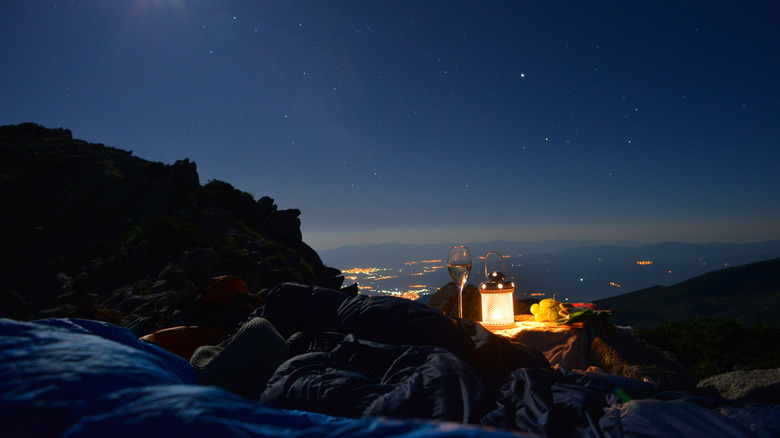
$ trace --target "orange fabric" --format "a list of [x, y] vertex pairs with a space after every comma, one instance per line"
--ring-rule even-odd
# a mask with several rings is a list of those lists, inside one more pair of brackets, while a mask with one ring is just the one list
[[592, 331], [584, 326], [583, 322], [567, 325], [558, 325], [548, 322], [536, 322], [530, 314], [528, 315], [516, 315], [515, 328], [503, 330], [494, 330], [493, 332], [501, 336], [508, 337], [538, 350], [543, 353], [550, 363], [555, 366], [560, 365], [571, 370], [581, 370], [587, 368], [587, 353], [592, 341]]
[[148, 335], [144, 336], [138, 339], [154, 343], [167, 350], [189, 361], [192, 355], [197, 348], [204, 345], [216, 345], [228, 337], [232, 331], [206, 327], [186, 326], [178, 326], [174, 327], [162, 329]]
[[214, 279], [208, 287], [210, 289], [203, 297], [201, 301], [202, 303], [215, 302], [225, 304], [229, 303], [236, 295], [248, 295], [249, 292], [246, 283], [238, 277], [225, 275]]

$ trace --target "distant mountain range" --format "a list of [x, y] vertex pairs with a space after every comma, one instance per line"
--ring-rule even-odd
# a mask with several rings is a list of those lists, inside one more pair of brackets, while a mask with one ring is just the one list
[[[516, 281], [516, 298], [542, 293], [573, 301], [591, 301], [611, 297], [654, 286], [669, 286], [712, 271], [780, 257], [780, 241], [773, 241], [747, 244], [725, 243], [711, 243], [701, 244], [679, 243], [645, 244], [641, 242], [613, 242], [593, 240], [557, 240], [534, 242], [493, 242], [470, 244], [474, 266], [468, 282], [475, 284], [484, 281], [484, 261], [480, 258], [490, 251], [496, 251], [507, 257], [506, 275]], [[448, 245], [411, 245], [389, 244], [354, 246], [318, 251], [324, 263], [342, 270], [358, 267], [400, 268], [405, 262], [436, 259], [445, 262]], [[413, 278], [414, 282], [427, 284], [435, 289], [444, 285], [448, 280], [446, 273], [436, 272]], [[489, 259], [489, 270], [502, 269], [498, 258]], [[404, 279], [399, 275], [397, 287], [402, 288]]]
[[[362, 263], [379, 266], [389, 266], [405, 261], [427, 259], [445, 259], [450, 245], [444, 243], [419, 245], [409, 244], [384, 244], [350, 245], [332, 249], [317, 250], [324, 262], [332, 266], [345, 268], [355, 266]], [[639, 246], [647, 242], [606, 241], [593, 239], [571, 239], [567, 240], [549, 240], [530, 242], [496, 241], [475, 243], [457, 243], [469, 245], [473, 259], [495, 250], [503, 255], [512, 255], [550, 253], [578, 248], [604, 245], [611, 246]]]
[[780, 258], [711, 272], [668, 287], [656, 286], [610, 298], [594, 301], [599, 308], [615, 310], [612, 320], [617, 325], [629, 325], [638, 329], [651, 328], [668, 321], [693, 321], [699, 318], [726, 318], [740, 320], [747, 324], [765, 322], [775, 326], [780, 325]]

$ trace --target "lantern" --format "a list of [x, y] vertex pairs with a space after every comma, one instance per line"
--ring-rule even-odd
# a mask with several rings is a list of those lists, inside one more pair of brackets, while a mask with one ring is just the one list
[[502, 263], [505, 271], [505, 264], [502, 256], [496, 252], [489, 252], [485, 257], [485, 273], [487, 281], [480, 284], [480, 290], [482, 309], [482, 325], [489, 329], [497, 330], [511, 328], [515, 327], [514, 318], [514, 303], [513, 299], [514, 287], [514, 283], [510, 281], [505, 281], [505, 277], [504, 273], [497, 271], [488, 274], [487, 267], [487, 259], [490, 254], [495, 254], [501, 257]]

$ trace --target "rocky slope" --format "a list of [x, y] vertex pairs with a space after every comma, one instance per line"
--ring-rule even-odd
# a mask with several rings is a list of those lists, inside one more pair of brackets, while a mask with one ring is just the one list
[[234, 275], [244, 280], [250, 293], [260, 298], [263, 290], [285, 280], [338, 288], [344, 282], [339, 270], [324, 266], [316, 252], [301, 240], [299, 210], [279, 210], [270, 197], [256, 199], [224, 182], [211, 181], [201, 186], [195, 164], [185, 159], [171, 165], [143, 160], [130, 152], [74, 139], [68, 129], [49, 129], [30, 123], [0, 127], [0, 202], [5, 213], [0, 217], [0, 316], [21, 319], [74, 316], [105, 320], [126, 326], [146, 317], [150, 330], [157, 323], [151, 319], [191, 303], [213, 276]]

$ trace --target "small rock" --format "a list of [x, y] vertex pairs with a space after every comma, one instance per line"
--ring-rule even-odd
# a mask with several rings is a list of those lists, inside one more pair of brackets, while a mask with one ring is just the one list
[[33, 319], [61, 318], [73, 318], [77, 317], [76, 306], [66, 304], [62, 306], [38, 311]]
[[22, 318], [26, 316], [30, 313], [30, 305], [19, 293], [11, 291], [0, 294], [0, 317], [11, 318]]
[[83, 296], [76, 308], [76, 315], [81, 318], [92, 318], [95, 316], [100, 299], [100, 295], [91, 293]]
[[780, 368], [776, 369], [770, 369], [746, 371], [735, 371], [710, 377], [699, 382], [697, 388], [706, 392], [719, 395], [725, 399], [743, 402], [770, 403], [780, 404]]
[[122, 321], [122, 314], [120, 311], [113, 309], [109, 309], [103, 306], [98, 306], [94, 314], [94, 319], [100, 321], [104, 321], [112, 324], [119, 325]]
[[214, 249], [210, 248], [193, 248], [193, 249], [181, 255], [180, 267], [186, 271], [203, 271], [207, 272], [210, 271], [213, 265], [219, 256], [218, 252]]

